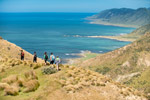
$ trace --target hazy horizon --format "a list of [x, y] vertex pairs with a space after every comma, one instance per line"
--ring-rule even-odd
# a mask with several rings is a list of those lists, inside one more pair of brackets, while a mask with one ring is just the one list
[[150, 2], [150, 0], [126, 0], [122, 1], [118, 0], [75, 0], [55, 0], [56, 1], [48, 0], [14, 0], [0, 0], [0, 12], [69, 12], [86, 13], [97, 13], [101, 11], [106, 9], [119, 8], [129, 8], [133, 9], [142, 8], [149, 8]]

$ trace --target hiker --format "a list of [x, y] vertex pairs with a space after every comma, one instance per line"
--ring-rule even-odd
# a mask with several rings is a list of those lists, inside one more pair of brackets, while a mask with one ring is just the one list
[[44, 53], [44, 59], [46, 65], [48, 58], [47, 52]]
[[53, 53], [51, 53], [50, 58], [50, 64], [54, 64], [55, 60], [55, 55], [54, 57]]
[[37, 55], [35, 51], [34, 53], [33, 62], [37, 63]]
[[61, 61], [58, 55], [55, 60], [55, 62], [58, 72], [59, 70], [59, 64]]
[[22, 49], [21, 52], [21, 60], [24, 60], [24, 53]]

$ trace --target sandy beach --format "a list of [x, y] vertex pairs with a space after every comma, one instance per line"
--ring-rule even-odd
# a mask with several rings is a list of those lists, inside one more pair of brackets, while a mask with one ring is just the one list
[[88, 36], [86, 37], [93, 38], [103, 38], [116, 40], [120, 41], [133, 42], [134, 40], [135, 39], [126, 38], [122, 36]]

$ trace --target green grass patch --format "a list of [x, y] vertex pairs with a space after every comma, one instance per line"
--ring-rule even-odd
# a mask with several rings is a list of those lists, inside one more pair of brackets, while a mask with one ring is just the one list
[[84, 55], [86, 56], [81, 58], [82, 61], [90, 59], [95, 57], [99, 55], [100, 54], [92, 53], [88, 53]]

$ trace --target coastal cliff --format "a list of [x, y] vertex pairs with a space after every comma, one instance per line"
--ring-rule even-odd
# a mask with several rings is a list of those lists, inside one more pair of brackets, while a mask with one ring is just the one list
[[116, 9], [110, 9], [102, 11], [100, 13], [87, 18], [87, 19], [91, 20], [92, 25], [93, 24], [97, 24], [112, 25], [116, 26], [131, 27], [138, 27], [148, 24], [150, 24], [150, 10], [147, 8], [141, 8], [134, 10], [136, 9], [122, 8], [118, 9], [114, 8]]

